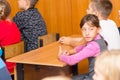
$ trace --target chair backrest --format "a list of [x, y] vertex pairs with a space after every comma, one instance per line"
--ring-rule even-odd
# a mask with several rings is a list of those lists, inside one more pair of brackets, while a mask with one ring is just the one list
[[120, 27], [118, 27], [119, 33], [120, 35]]
[[60, 33], [50, 33], [52, 34], [48, 34], [43, 36], [38, 37], [38, 42], [39, 46], [37, 47], [41, 47], [49, 44], [58, 40], [59, 40], [60, 35], [58, 34]]
[[20, 42], [6, 46], [3, 46], [2, 49], [3, 50], [2, 59], [5, 60], [7, 59], [18, 55], [24, 53], [24, 41], [20, 41]]

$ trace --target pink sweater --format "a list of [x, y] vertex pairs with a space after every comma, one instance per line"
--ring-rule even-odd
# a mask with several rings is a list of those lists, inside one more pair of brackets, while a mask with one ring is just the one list
[[84, 59], [88, 58], [89, 57], [95, 57], [100, 54], [100, 49], [99, 44], [94, 41], [95, 40], [102, 38], [99, 36], [101, 35], [97, 35], [95, 39], [93, 41], [89, 42], [85, 45], [81, 45], [75, 48], [75, 49], [77, 53], [73, 55], [64, 55], [64, 54], [60, 56], [60, 60], [68, 64], [69, 65], [73, 65], [79, 62]]

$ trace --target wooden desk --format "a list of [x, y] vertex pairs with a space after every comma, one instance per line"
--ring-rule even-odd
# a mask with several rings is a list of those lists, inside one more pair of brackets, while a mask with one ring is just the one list
[[[47, 45], [43, 47], [39, 48], [35, 50], [33, 50], [24, 54], [17, 56], [7, 60], [7, 61], [12, 62], [16, 62], [17, 64], [17, 69], [16, 67], [17, 71], [16, 69], [17, 73], [17, 80], [41, 80], [43, 77], [57, 75], [63, 73], [67, 74], [65, 75], [69, 75], [71, 74], [70, 67], [65, 64], [65, 63], [60, 61], [58, 58], [58, 55], [59, 47], [57, 47], [61, 45], [59, 42], [55, 42], [49, 45]], [[68, 46], [62, 45], [62, 46], [63, 48], [70, 49], [70, 47]], [[24, 64], [23, 68], [22, 66], [21, 68], [21, 64]]]

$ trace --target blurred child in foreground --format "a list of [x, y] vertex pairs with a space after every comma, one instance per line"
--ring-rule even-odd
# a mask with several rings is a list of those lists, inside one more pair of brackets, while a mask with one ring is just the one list
[[0, 80], [12, 80], [11, 75], [10, 77], [9, 71], [8, 71], [4, 62], [1, 58], [2, 53], [2, 49], [0, 47]]
[[41, 80], [72, 80], [68, 77], [64, 76], [52, 76], [50, 77], [46, 77]]
[[104, 52], [96, 58], [94, 70], [95, 70], [95, 73], [93, 77], [94, 80], [120, 80], [120, 61], [119, 63], [120, 59], [120, 50], [113, 50], [109, 51], [106, 51]]

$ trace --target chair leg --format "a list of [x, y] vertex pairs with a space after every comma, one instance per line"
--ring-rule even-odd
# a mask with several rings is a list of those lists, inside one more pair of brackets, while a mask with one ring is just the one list
[[60, 37], [60, 34], [58, 33], [56, 33], [56, 41], [58, 41]]
[[16, 67], [17, 73], [17, 80], [24, 80], [24, 73], [23, 64], [17, 63]]
[[16, 80], [14, 78], [14, 74], [11, 75], [12, 80]]
[[71, 69], [73, 76], [78, 75], [78, 64], [71, 66]]

